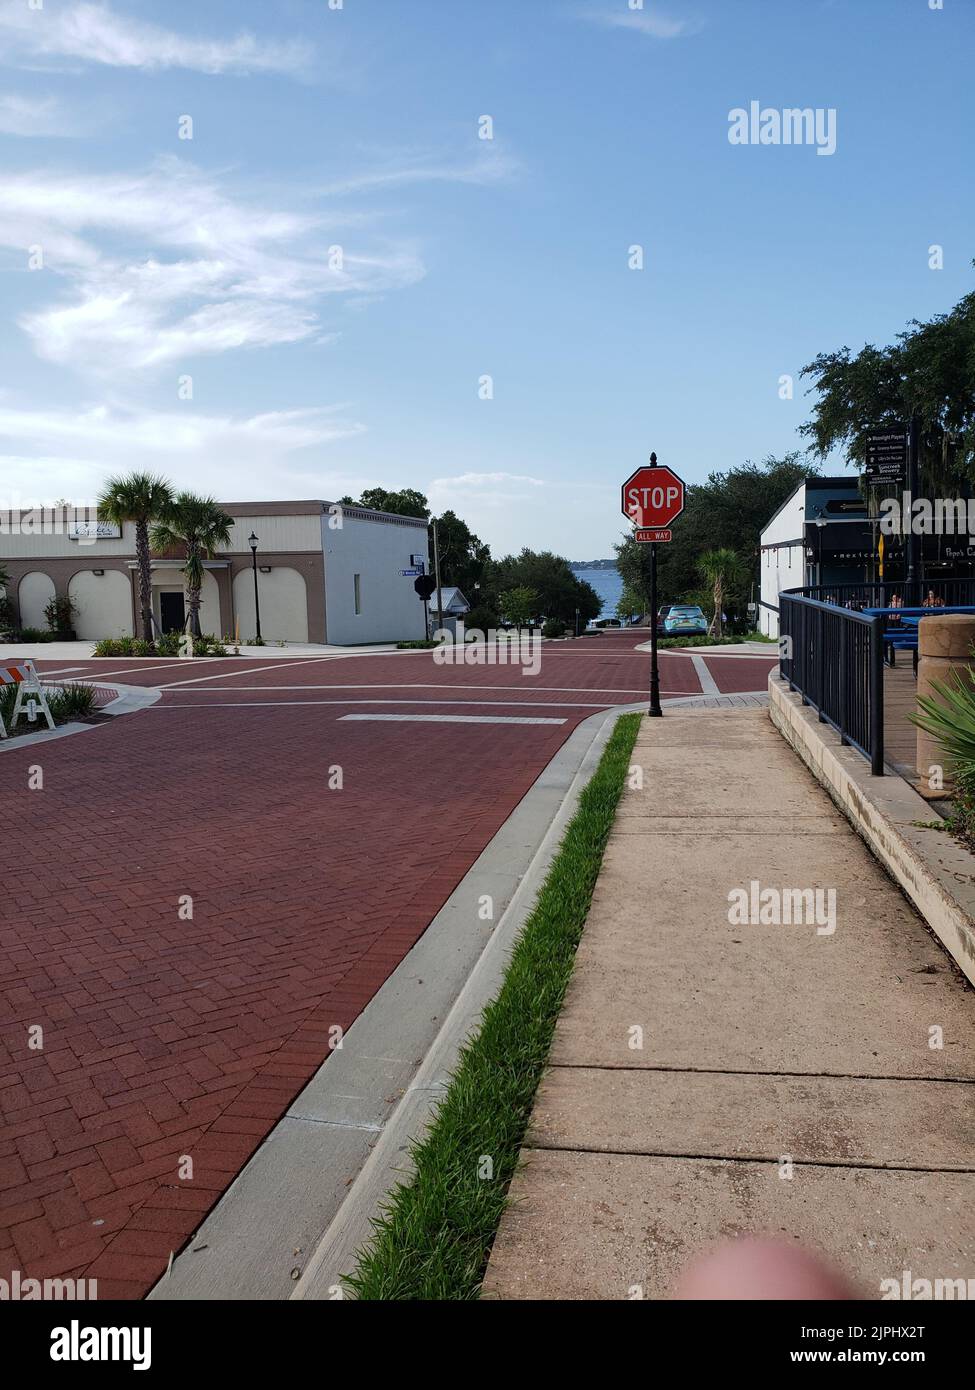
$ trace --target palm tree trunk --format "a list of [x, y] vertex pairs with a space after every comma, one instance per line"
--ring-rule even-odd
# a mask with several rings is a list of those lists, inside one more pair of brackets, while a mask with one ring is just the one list
[[153, 644], [152, 600], [151, 561], [147, 523], [139, 520], [136, 524], [136, 547], [139, 582], [140, 607], [143, 637], [148, 643]]
[[190, 633], [195, 637], [201, 636], [199, 612], [201, 601], [201, 591], [199, 587], [190, 587], [187, 591], [189, 602]]
[[194, 638], [201, 636], [201, 629], [199, 615], [203, 577], [202, 557], [195, 537], [191, 536], [187, 542], [187, 556], [184, 571], [187, 595], [189, 602], [189, 630]]

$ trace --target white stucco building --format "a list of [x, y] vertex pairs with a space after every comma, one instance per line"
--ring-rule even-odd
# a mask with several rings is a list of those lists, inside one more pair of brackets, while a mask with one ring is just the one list
[[767, 636], [778, 637], [779, 593], [806, 585], [851, 583], [867, 578], [872, 553], [870, 529], [865, 501], [860, 496], [857, 477], [813, 477], [800, 484], [767, 523], [761, 534], [759, 630]]
[[[207, 562], [200, 613], [203, 632], [249, 640], [256, 634], [254, 568], [249, 536], [257, 536], [257, 583], [262, 635], [265, 640], [349, 645], [423, 638], [424, 609], [405, 570], [429, 566], [426, 521], [322, 501], [221, 503], [234, 520], [230, 546]], [[11, 578], [7, 588], [17, 627], [47, 629], [44, 609], [55, 596], [70, 598], [75, 608], [74, 631], [83, 640], [138, 633], [139, 604], [134, 525], [118, 529], [68, 507], [22, 513], [0, 513], [0, 562]], [[180, 555], [168, 554], [152, 557], [153, 615], [160, 631], [183, 629], [186, 605]]]

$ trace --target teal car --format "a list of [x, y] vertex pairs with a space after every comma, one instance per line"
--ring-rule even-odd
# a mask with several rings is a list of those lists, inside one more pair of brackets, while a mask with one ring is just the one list
[[664, 619], [664, 632], [666, 636], [689, 636], [706, 635], [708, 630], [708, 621], [700, 607], [687, 605], [673, 605]]

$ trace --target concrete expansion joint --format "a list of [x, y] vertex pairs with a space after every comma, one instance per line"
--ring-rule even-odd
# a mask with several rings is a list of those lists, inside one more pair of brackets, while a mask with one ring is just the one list
[[[622, 1158], [641, 1157], [662, 1160], [700, 1161], [717, 1164], [751, 1165], [759, 1167], [780, 1166], [781, 1158], [777, 1155], [762, 1156], [699, 1150], [682, 1150], [644, 1147], [640, 1148], [617, 1149], [564, 1142], [548, 1143], [526, 1138], [524, 1147], [527, 1152], [564, 1152], [597, 1156], [601, 1158]], [[826, 1158], [808, 1159], [791, 1156], [790, 1162], [794, 1168], [837, 1169], [867, 1169], [886, 1172], [921, 1173], [975, 1173], [975, 1166], [942, 1164], [932, 1165], [886, 1163], [863, 1158], [842, 1160]]]

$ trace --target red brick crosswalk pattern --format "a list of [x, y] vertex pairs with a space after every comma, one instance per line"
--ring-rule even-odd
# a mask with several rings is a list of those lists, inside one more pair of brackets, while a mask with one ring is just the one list
[[[234, 710], [215, 714], [145, 712], [55, 744], [4, 753], [2, 764], [4, 882], [0, 911], [0, 1275], [97, 1277], [100, 1297], [141, 1297], [326, 1056], [330, 1024], [348, 1026], [418, 937], [571, 727], [523, 728], [426, 726], [422, 744], [409, 726], [337, 724], [316, 710]], [[343, 763], [344, 791], [327, 790], [327, 768]], [[44, 768], [44, 790], [27, 790], [29, 765]], [[178, 903], [184, 893], [193, 896], [193, 920], [179, 920]], [[43, 1051], [28, 1046], [33, 1025], [43, 1027]], [[182, 1156], [193, 1159], [192, 1181], [177, 1175]], [[434, 848], [440, 826], [449, 848]]]

